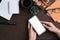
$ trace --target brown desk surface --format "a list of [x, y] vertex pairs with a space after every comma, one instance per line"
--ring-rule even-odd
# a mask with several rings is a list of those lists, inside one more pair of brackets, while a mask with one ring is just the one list
[[[0, 40], [28, 40], [28, 35], [27, 22], [28, 19], [33, 16], [33, 15], [28, 12], [29, 11], [25, 9], [21, 7], [20, 6], [21, 10], [20, 8], [20, 14], [18, 15], [13, 15], [13, 18], [12, 16], [11, 21], [16, 22], [16, 25], [7, 25], [1, 24], [0, 27]], [[48, 31], [48, 29], [45, 33], [40, 36], [37, 36], [37, 40], [58, 40], [58, 36], [57, 38], [56, 34], [53, 33]], [[58, 28], [60, 28], [60, 24], [58, 23], [53, 22], [46, 14], [47, 13], [43, 13], [43, 11], [40, 11], [37, 15], [40, 20], [46, 21], [50, 21], [54, 23]], [[8, 22], [10, 21], [6, 21], [5, 19], [0, 18], [0, 22]]]

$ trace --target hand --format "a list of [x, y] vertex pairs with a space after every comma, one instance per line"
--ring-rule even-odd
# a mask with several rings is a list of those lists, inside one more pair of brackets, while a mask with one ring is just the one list
[[40, 6], [42, 4], [41, 1], [37, 0], [32, 0], [37, 4], [35, 5]]
[[31, 23], [28, 23], [28, 27], [29, 33], [29, 40], [36, 40], [36, 32], [35, 32], [30, 24]]
[[50, 22], [42, 21], [43, 24], [49, 31], [57, 33], [56, 32], [58, 31], [60, 30], [54, 25], [54, 24]]
[[38, 2], [38, 0], [33, 0], [34, 2]]
[[48, 10], [47, 16], [48, 15], [49, 17], [52, 12], [52, 10]]
[[41, 1], [36, 2], [37, 5], [40, 6], [42, 5]]

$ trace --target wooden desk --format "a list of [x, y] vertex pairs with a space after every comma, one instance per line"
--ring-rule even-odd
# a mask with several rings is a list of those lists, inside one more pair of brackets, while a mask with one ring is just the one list
[[[27, 22], [29, 18], [33, 16], [33, 15], [28, 12], [28, 10], [21, 7], [20, 6], [21, 10], [20, 8], [20, 14], [18, 15], [13, 15], [13, 18], [12, 16], [11, 21], [16, 23], [16, 25], [5, 25], [1, 24], [0, 27], [0, 40], [28, 40], [28, 34], [27, 23], [29, 22]], [[57, 35], [47, 30], [45, 33], [40, 36], [37, 36], [37, 40], [59, 40], [57, 36], [55, 36]], [[60, 24], [58, 23], [53, 22], [50, 18], [45, 14], [47, 13], [43, 13], [43, 11], [41, 9], [40, 11], [37, 15], [40, 20], [47, 21], [51, 21], [52, 22], [60, 29]], [[6, 22], [10, 23], [10, 22], [5, 20], [5, 19], [0, 18], [0, 22], [5, 22], [6, 24]]]

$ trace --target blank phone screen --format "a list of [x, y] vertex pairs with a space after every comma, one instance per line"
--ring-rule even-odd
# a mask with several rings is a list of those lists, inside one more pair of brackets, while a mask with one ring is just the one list
[[38, 35], [40, 35], [46, 31], [46, 30], [41, 23], [37, 16], [33, 16], [33, 17], [29, 19], [29, 21], [33, 27], [35, 31], [36, 31]]

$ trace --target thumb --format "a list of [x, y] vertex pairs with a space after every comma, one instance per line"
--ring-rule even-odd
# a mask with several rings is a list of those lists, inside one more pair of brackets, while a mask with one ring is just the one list
[[44, 24], [43, 24], [44, 27], [48, 29], [50, 28], [46, 25]]

